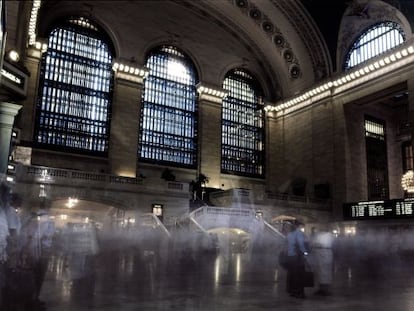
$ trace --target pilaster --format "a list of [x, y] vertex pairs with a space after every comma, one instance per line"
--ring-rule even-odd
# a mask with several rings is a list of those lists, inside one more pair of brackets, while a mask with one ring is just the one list
[[221, 89], [206, 86], [199, 84], [197, 88], [199, 95], [199, 150], [198, 173], [202, 173], [209, 178], [208, 187], [220, 188], [221, 182], [220, 178], [221, 168], [221, 144], [216, 142], [221, 142], [221, 122], [222, 100], [226, 93]]
[[5, 102], [0, 102], [0, 177], [6, 174], [7, 170], [8, 160], [10, 149], [11, 138], [14, 121], [15, 117], [22, 106], [13, 103]]
[[409, 119], [411, 135], [411, 144], [414, 149], [414, 76], [411, 75], [411, 79], [410, 77], [407, 81], [407, 84], [408, 100], [409, 110]]
[[139, 132], [139, 115], [141, 108], [141, 100], [143, 88], [143, 80], [147, 72], [143, 69], [131, 70], [127, 68], [115, 66], [115, 83], [113, 97], [111, 125], [111, 132], [109, 146], [109, 159], [111, 174], [130, 177], [136, 177], [137, 167], [138, 138]]

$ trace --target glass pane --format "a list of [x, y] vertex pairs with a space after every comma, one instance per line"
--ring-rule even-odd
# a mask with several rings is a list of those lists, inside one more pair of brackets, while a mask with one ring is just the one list
[[197, 120], [196, 115], [197, 109], [196, 74], [193, 66], [189, 60], [174, 47], [166, 46], [154, 52], [148, 57], [146, 65], [150, 72], [144, 83], [140, 128], [139, 147], [139, 154], [140, 160], [168, 162], [184, 166], [194, 167], [196, 163], [197, 137]]
[[223, 84], [223, 88], [228, 91], [228, 95], [223, 99], [222, 116], [222, 153], [221, 168], [223, 172], [234, 174], [259, 177], [263, 175], [263, 139], [264, 135], [263, 128], [263, 112], [258, 89], [253, 78], [244, 71], [236, 70], [226, 77]]
[[111, 102], [112, 68], [112, 57], [106, 43], [99, 39], [99, 34], [92, 28], [83, 29], [82, 22], [87, 25], [86, 19], [74, 19], [52, 31], [49, 37], [48, 49], [42, 60], [41, 81], [41, 86], [37, 109], [37, 123], [35, 131], [35, 139], [38, 144], [54, 149], [68, 148], [72, 151], [99, 154], [106, 154], [108, 150], [109, 130], [109, 110]]
[[387, 23], [382, 23], [371, 28], [360, 37], [355, 43], [349, 52], [345, 66], [345, 69], [349, 69], [357, 65], [383, 53], [399, 45], [405, 41], [405, 36], [403, 30], [397, 23], [391, 22], [385, 22]]

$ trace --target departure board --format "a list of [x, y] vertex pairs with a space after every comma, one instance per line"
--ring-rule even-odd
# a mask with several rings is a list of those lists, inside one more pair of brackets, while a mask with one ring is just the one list
[[401, 199], [378, 201], [355, 202], [353, 203], [345, 203], [343, 207], [344, 216], [344, 220], [373, 219], [386, 219], [407, 218], [414, 217], [413, 206], [414, 208], [414, 198], [407, 199]]

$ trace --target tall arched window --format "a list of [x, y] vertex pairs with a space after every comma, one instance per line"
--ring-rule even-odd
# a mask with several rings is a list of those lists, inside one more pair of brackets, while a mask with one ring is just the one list
[[401, 44], [405, 41], [405, 35], [400, 25], [394, 22], [383, 22], [370, 28], [361, 35], [356, 41], [348, 53], [345, 64], [345, 69], [349, 69], [357, 65], [383, 53]]
[[222, 147], [221, 168], [222, 172], [232, 174], [256, 177], [263, 177], [264, 169], [264, 138], [263, 105], [261, 99], [261, 92], [258, 85], [251, 75], [242, 70], [232, 70], [226, 77], [223, 83], [223, 87], [229, 94], [223, 99], [222, 116]]
[[112, 66], [112, 54], [110, 50], [108, 40], [104, 39], [102, 32], [86, 18], [70, 18], [53, 29], [50, 33], [48, 40], [48, 47], [42, 58], [39, 95], [36, 110], [36, 122], [34, 140], [38, 147], [64, 151], [102, 156], [107, 155], [108, 149], [110, 114], [113, 75]]
[[196, 90], [197, 78], [195, 69], [188, 57], [173, 46], [163, 46], [151, 52], [146, 60], [146, 66], [149, 70], [149, 74], [145, 80], [140, 121], [139, 152], [139, 159], [143, 161], [169, 164], [194, 168], [197, 160], [197, 94]]

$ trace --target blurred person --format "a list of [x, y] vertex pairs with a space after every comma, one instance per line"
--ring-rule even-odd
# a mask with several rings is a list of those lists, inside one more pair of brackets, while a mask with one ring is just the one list
[[0, 297], [0, 306], [5, 309], [9, 308], [10, 302], [9, 292], [10, 287], [14, 285], [10, 273], [14, 267], [17, 261], [16, 257], [18, 246], [18, 232], [20, 228], [20, 222], [16, 210], [20, 205], [21, 201], [19, 196], [11, 191], [12, 189], [5, 183], [1, 183], [0, 186], [0, 286], [1, 290]]
[[22, 216], [22, 221], [19, 240], [21, 249], [20, 252], [19, 264], [22, 269], [32, 274], [33, 289], [31, 295], [31, 305], [35, 308], [44, 304], [39, 299], [41, 289], [47, 269], [49, 259], [52, 252], [52, 243], [55, 232], [55, 227], [54, 222], [50, 220], [49, 213], [49, 204], [51, 203], [44, 198], [40, 202], [40, 206]]
[[305, 264], [306, 256], [308, 256], [309, 251], [306, 247], [307, 238], [303, 231], [304, 224], [296, 220], [292, 222], [291, 230], [287, 233], [286, 237], [287, 243], [287, 253], [288, 257], [287, 268], [287, 291], [292, 297], [299, 298], [306, 298], [304, 289], [305, 285], [304, 279], [305, 271]]
[[312, 261], [316, 278], [318, 285], [318, 289], [315, 293], [315, 295], [327, 296], [331, 295], [331, 286], [333, 278], [333, 250], [334, 236], [329, 230], [328, 225], [323, 225], [318, 229], [316, 229], [315, 233], [311, 241], [312, 253], [311, 255], [313, 259]]
[[99, 251], [99, 247], [96, 234], [96, 227], [93, 223], [75, 222], [77, 223], [68, 222], [63, 230], [62, 235], [63, 246], [62, 247], [65, 265], [65, 282], [71, 290], [71, 295], [75, 297], [92, 298], [95, 284], [95, 258]]
[[287, 260], [288, 262], [287, 253], [287, 242], [286, 237], [288, 233], [292, 230], [292, 226], [291, 222], [287, 221], [281, 224], [281, 228], [280, 231], [281, 233], [284, 237], [284, 239], [279, 242], [276, 246], [276, 251], [278, 255], [278, 259], [276, 262], [276, 264], [274, 276], [274, 280], [277, 282], [280, 278], [281, 272], [287, 270]]
[[4, 306], [4, 298], [6, 297], [5, 293], [6, 279], [6, 273], [7, 251], [7, 243], [9, 234], [9, 230], [6, 211], [8, 207], [9, 203], [9, 197], [10, 189], [6, 184], [2, 183], [0, 185], [0, 306]]

